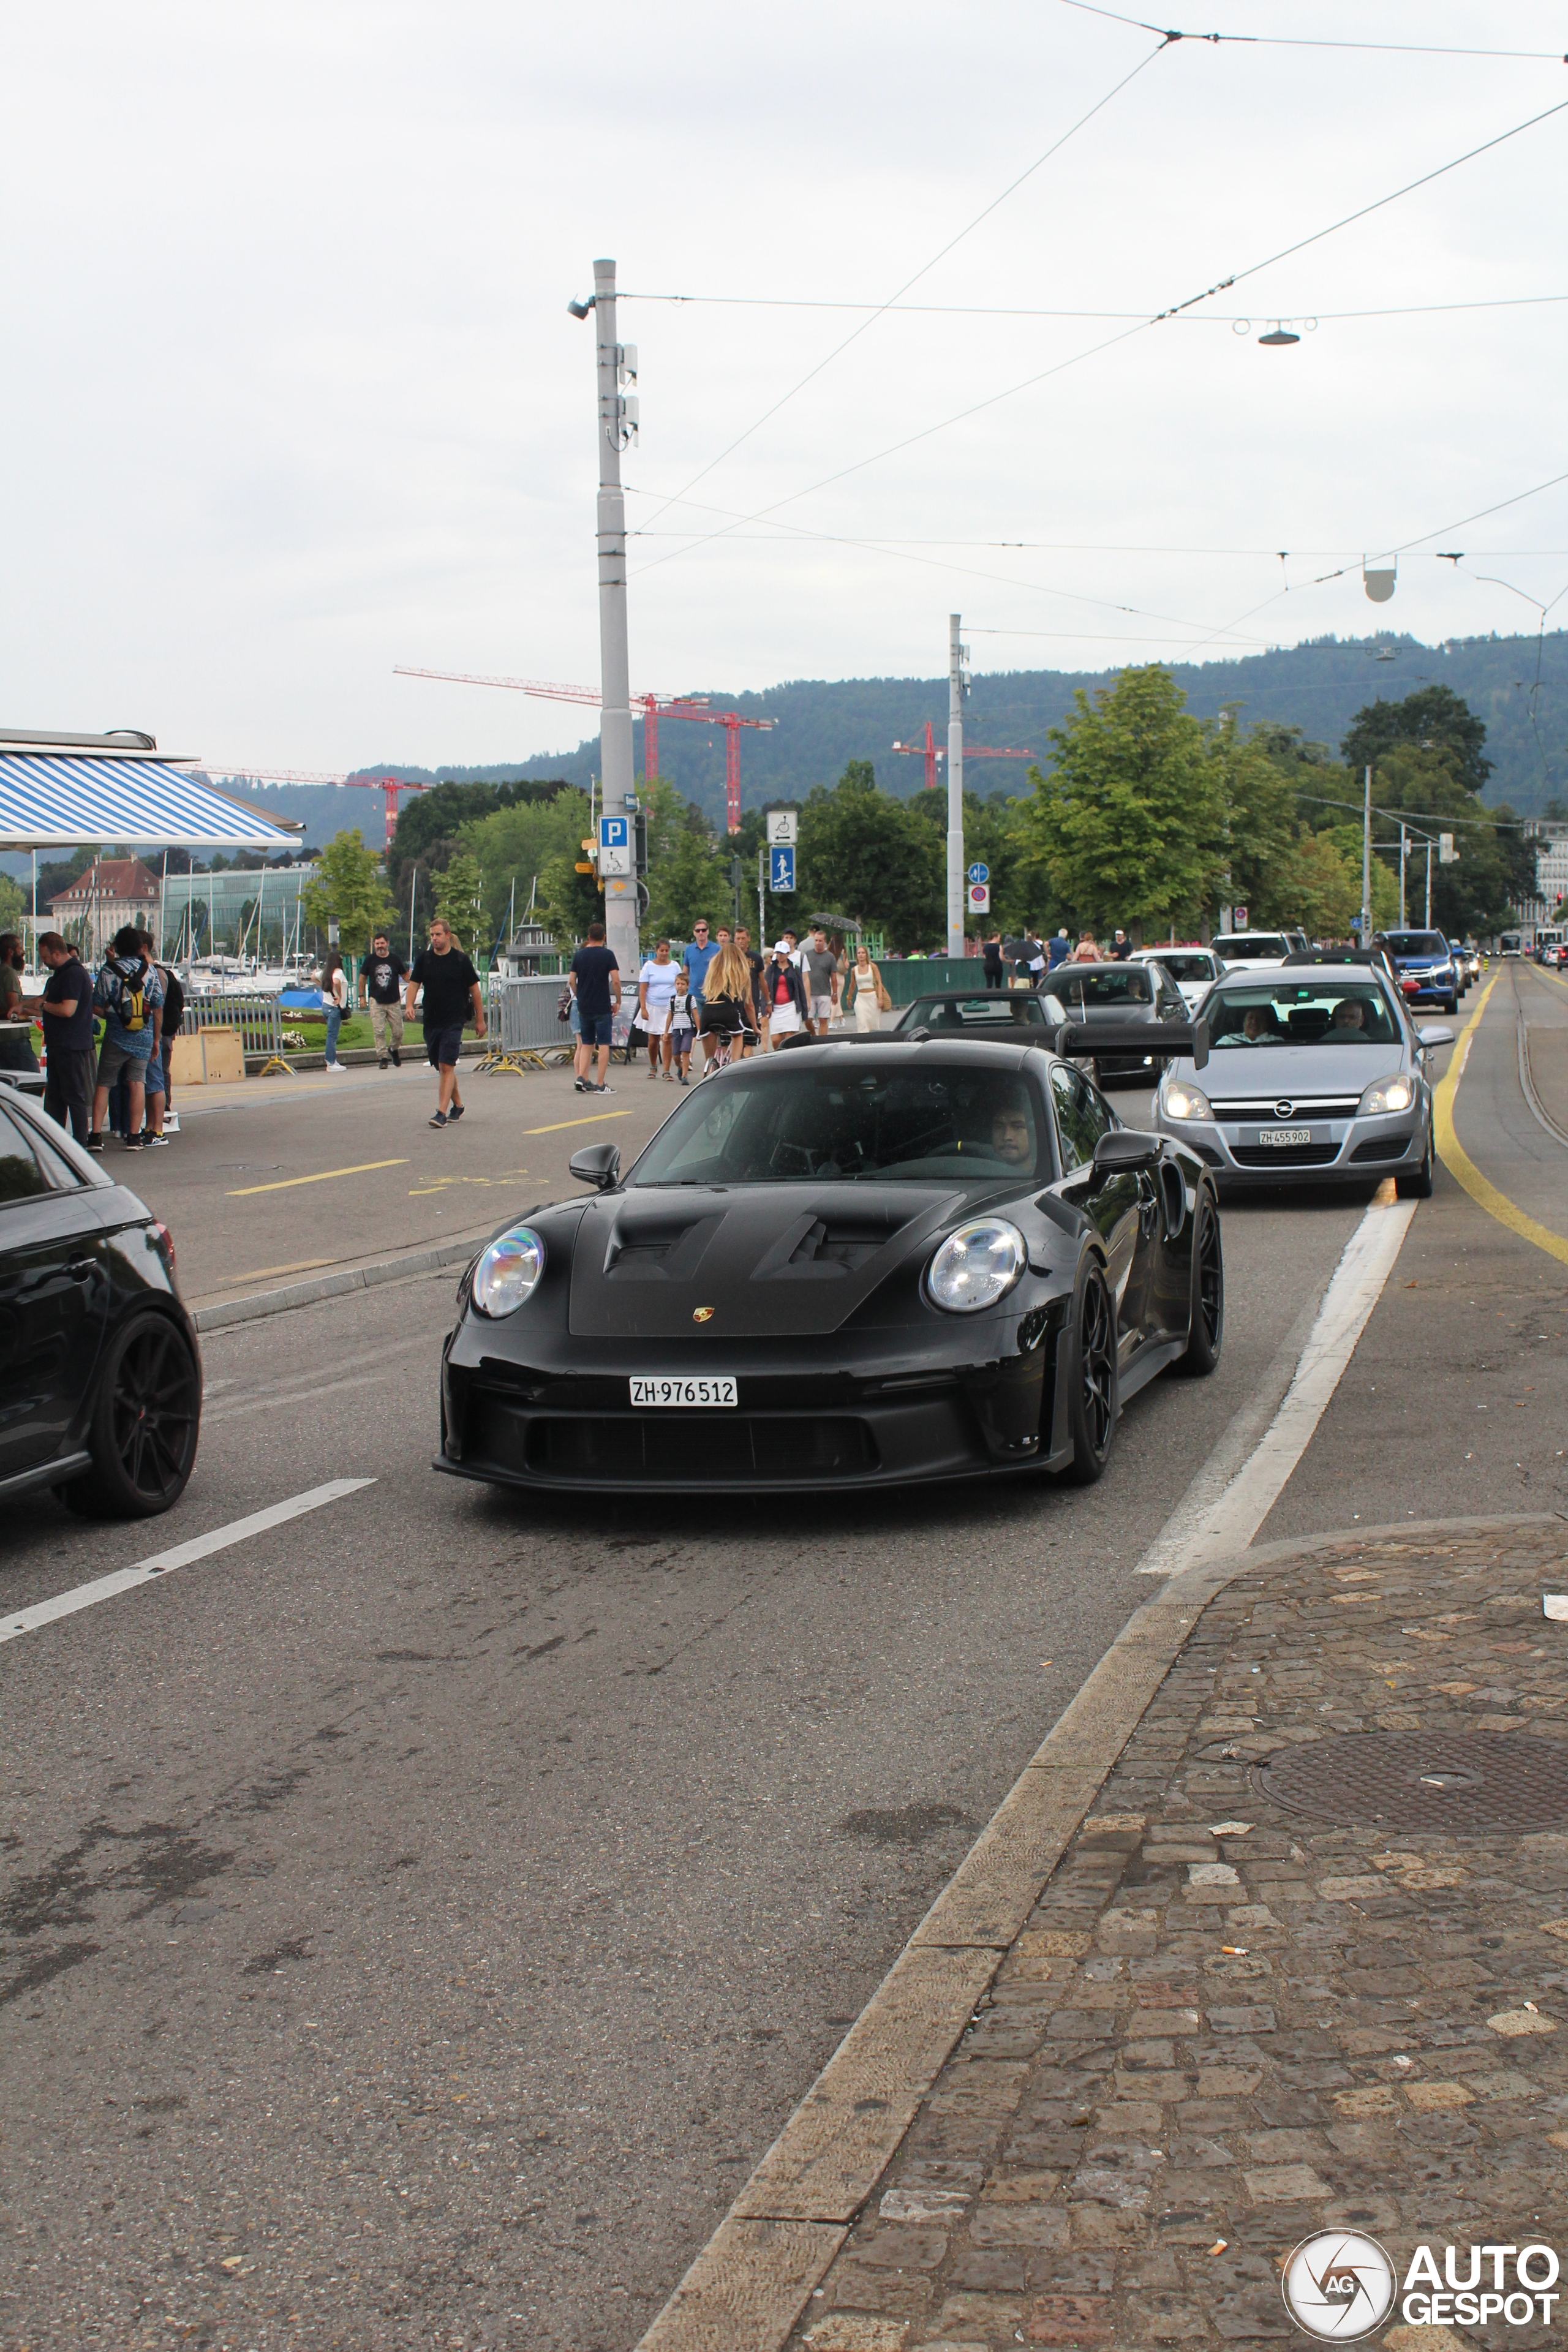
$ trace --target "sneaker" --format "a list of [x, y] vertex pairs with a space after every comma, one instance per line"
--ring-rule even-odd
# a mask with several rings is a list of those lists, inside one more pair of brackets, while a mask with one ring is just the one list
[[599, 1095], [606, 1095], [613, 1094], [615, 1089], [606, 1084], [597, 1084], [590, 1087], [588, 1090]]
[[428, 1125], [435, 1129], [445, 1129], [448, 1123], [447, 1115], [438, 1111], [428, 1119]]
[[160, 1132], [147, 1132], [142, 1139], [144, 1148], [165, 1148], [168, 1139], [166, 1136]]
[[393, 1066], [400, 1071], [402, 1067], [400, 1053], [397, 1049], [393, 1049], [391, 1056]]
[[681, 1071], [679, 1075], [679, 1084], [683, 1087], [689, 1086], [689, 1074], [685, 1071]]
[[378, 1070], [384, 1071], [389, 1067], [387, 1057], [384, 1056], [378, 1059], [377, 1065]]
[[139, 1134], [132, 1136], [127, 1136], [124, 1139], [125, 1148], [132, 1150], [136, 1150], [142, 1148], [142, 1137]]
[[590, 1083], [580, 1076], [574, 1076], [574, 1090], [580, 1092], [592, 1091]]
[[102, 1132], [90, 1132], [85, 1148], [90, 1151], [100, 1154], [103, 1153], [105, 1147]]
[[333, 1074], [346, 1074], [347, 1066], [339, 1061], [333, 1061], [326, 1065], [327, 1069]]
[[466, 1107], [459, 1103], [454, 1103], [447, 1115], [449, 1123], [456, 1123], [464, 1114]]

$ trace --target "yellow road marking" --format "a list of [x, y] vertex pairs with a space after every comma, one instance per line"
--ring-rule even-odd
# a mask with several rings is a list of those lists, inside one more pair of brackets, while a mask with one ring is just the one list
[[628, 1108], [612, 1113], [599, 1114], [521, 1131], [525, 1136], [552, 1132], [585, 1124], [600, 1123], [604, 1121], [630, 1116]]
[[323, 1171], [293, 1179], [277, 1181], [254, 1187], [238, 1188], [228, 1192], [226, 1197], [242, 1197], [328, 1181], [407, 1163], [406, 1156]]
[[1453, 1112], [1458, 1086], [1473, 1039], [1500, 972], [1489, 981], [1475, 1011], [1461, 1035], [1448, 1069], [1434, 1093], [1434, 1126], [1439, 1157], [1470, 1196], [1498, 1222], [1562, 1262], [1568, 1264], [1568, 1240], [1548, 1229], [1519, 1208], [1476, 1168], [1457, 1138]]

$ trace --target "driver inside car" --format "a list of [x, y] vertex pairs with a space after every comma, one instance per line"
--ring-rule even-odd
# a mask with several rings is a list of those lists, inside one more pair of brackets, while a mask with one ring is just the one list
[[1341, 998], [1335, 1007], [1329, 1033], [1331, 1038], [1342, 1043], [1347, 1036], [1361, 1036], [1366, 1033], [1366, 1006], [1362, 999], [1351, 997]]
[[1033, 1162], [1036, 1149], [1032, 1122], [1021, 1096], [1016, 1096], [1013, 1099], [998, 1106], [994, 1114], [991, 1134], [991, 1149], [994, 1155], [1010, 1167], [1023, 1167]]

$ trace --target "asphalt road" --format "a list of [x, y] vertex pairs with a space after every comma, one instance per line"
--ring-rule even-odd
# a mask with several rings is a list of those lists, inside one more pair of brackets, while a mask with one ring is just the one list
[[[46, 1499], [15, 1513], [0, 1596], [13, 1609], [338, 1475], [377, 1482], [323, 1510], [6, 1646], [0, 1742], [11, 1807], [4, 1913], [7, 2043], [0, 2194], [13, 2235], [0, 2338], [33, 2346], [507, 2346], [535, 2352], [617, 2352], [633, 2344], [1016, 1772], [1146, 1591], [1133, 1567], [1333, 1267], [1365, 1196], [1242, 1202], [1227, 1207], [1228, 1345], [1213, 1381], [1157, 1383], [1129, 1409], [1107, 1480], [1087, 1493], [1030, 1486], [759, 1512], [732, 1501], [558, 1507], [494, 1496], [434, 1475], [435, 1364], [453, 1286], [434, 1276], [209, 1335], [204, 1451], [178, 1519], [142, 1537], [74, 1523]], [[1494, 1222], [1440, 1172], [1346, 1377], [1261, 1535], [1559, 1499], [1568, 1269]], [[1521, 1128], [1512, 995], [1500, 985], [1474, 1043], [1458, 1108], [1466, 1146], [1501, 1186], [1553, 1180]], [[344, 1098], [342, 1111], [390, 1158], [411, 1138]], [[245, 1159], [244, 1113], [214, 1120], [214, 1153]]]

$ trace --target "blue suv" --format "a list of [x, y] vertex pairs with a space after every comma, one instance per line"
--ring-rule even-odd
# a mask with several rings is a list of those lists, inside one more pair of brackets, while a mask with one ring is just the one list
[[1442, 1010], [1451, 1014], [1457, 1012], [1460, 982], [1449, 942], [1440, 931], [1425, 929], [1378, 932], [1374, 943], [1384, 950], [1407, 1004], [1436, 1003]]

